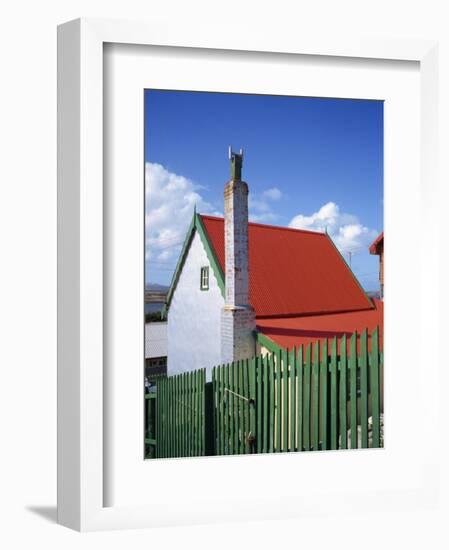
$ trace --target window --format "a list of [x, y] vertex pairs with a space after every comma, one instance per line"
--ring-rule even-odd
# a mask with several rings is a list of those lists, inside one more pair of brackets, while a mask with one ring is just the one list
[[209, 267], [207, 266], [201, 268], [200, 287], [201, 290], [208, 290], [209, 288]]

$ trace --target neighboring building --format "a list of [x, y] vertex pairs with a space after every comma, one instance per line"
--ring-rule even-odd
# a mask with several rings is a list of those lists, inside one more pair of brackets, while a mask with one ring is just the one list
[[382, 231], [375, 240], [370, 246], [369, 249], [370, 254], [379, 256], [379, 274], [380, 292], [380, 296], [383, 301], [384, 293], [384, 234]]
[[149, 322], [145, 324], [145, 377], [149, 379], [159, 376], [167, 374], [167, 322]]
[[382, 325], [383, 314], [381, 302], [368, 297], [327, 234], [248, 222], [248, 185], [241, 180], [241, 156], [233, 153], [231, 157], [231, 180], [225, 185], [225, 218], [194, 214], [167, 297], [165, 312], [168, 320], [168, 374], [205, 367], [210, 371], [213, 366], [276, 350], [280, 347], [291, 347], [364, 329]]

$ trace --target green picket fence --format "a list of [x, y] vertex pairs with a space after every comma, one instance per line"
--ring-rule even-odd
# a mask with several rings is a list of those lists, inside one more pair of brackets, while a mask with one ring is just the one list
[[277, 353], [253, 358], [214, 368], [212, 377], [213, 381], [215, 420], [215, 443], [216, 455], [237, 454], [377, 447], [381, 446], [382, 377], [383, 364], [379, 346], [379, 333], [377, 328], [370, 337], [365, 329], [359, 337], [355, 332], [348, 341], [346, 336], [290, 350], [281, 350]]
[[[365, 331], [327, 341], [317, 341], [313, 344], [215, 367], [212, 372], [212, 382], [207, 383], [204, 369], [162, 379], [157, 382], [157, 392], [148, 397], [148, 403], [155, 399], [155, 406], [148, 406], [147, 435], [148, 457], [184, 457], [214, 454], [218, 455], [377, 447], [383, 446], [382, 433], [383, 358], [379, 345], [379, 332], [376, 328], [370, 335]], [[148, 426], [154, 426], [155, 430], [149, 431]]]

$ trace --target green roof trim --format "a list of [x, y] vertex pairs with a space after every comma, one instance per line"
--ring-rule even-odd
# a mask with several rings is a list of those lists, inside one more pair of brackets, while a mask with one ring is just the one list
[[161, 318], [165, 320], [168, 310], [169, 306], [181, 272], [187, 256], [187, 253], [194, 235], [195, 227], [195, 217], [196, 215], [195, 212], [186, 235], [183, 245], [172, 279], [166, 298], [166, 301], [163, 307], [161, 314]]
[[256, 339], [257, 343], [266, 348], [271, 352], [276, 353], [282, 350], [281, 346], [280, 346], [270, 338], [258, 331], [256, 331], [255, 334]]
[[223, 297], [225, 296], [225, 281], [224, 274], [218, 261], [218, 259], [213, 248], [201, 218], [197, 213], [195, 216], [195, 227], [198, 231], [204, 246], [210, 263], [213, 269], [220, 290]]
[[183, 267], [186, 260], [189, 249], [196, 230], [201, 239], [222, 295], [224, 298], [225, 290], [225, 282], [224, 275], [208, 236], [203, 223], [199, 214], [194, 211], [191, 223], [187, 232], [186, 236], [172, 279], [167, 295], [165, 304], [161, 314], [162, 319], [166, 318], [173, 295], [175, 290]]

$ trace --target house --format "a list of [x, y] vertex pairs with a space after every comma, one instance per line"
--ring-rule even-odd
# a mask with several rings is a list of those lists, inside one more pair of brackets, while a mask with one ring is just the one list
[[380, 296], [383, 300], [384, 288], [384, 234], [382, 231], [379, 235], [370, 246], [369, 249], [370, 254], [379, 256], [379, 274], [380, 292]]
[[169, 374], [205, 367], [209, 370], [214, 366], [275, 351], [281, 347], [291, 347], [341, 335], [381, 325], [383, 316], [382, 302], [368, 297], [327, 233], [322, 233], [248, 222], [248, 186], [241, 178], [242, 154], [231, 153], [231, 178], [224, 188], [224, 218], [202, 215], [194, 213], [172, 281], [163, 315], [167, 317], [168, 363]]

